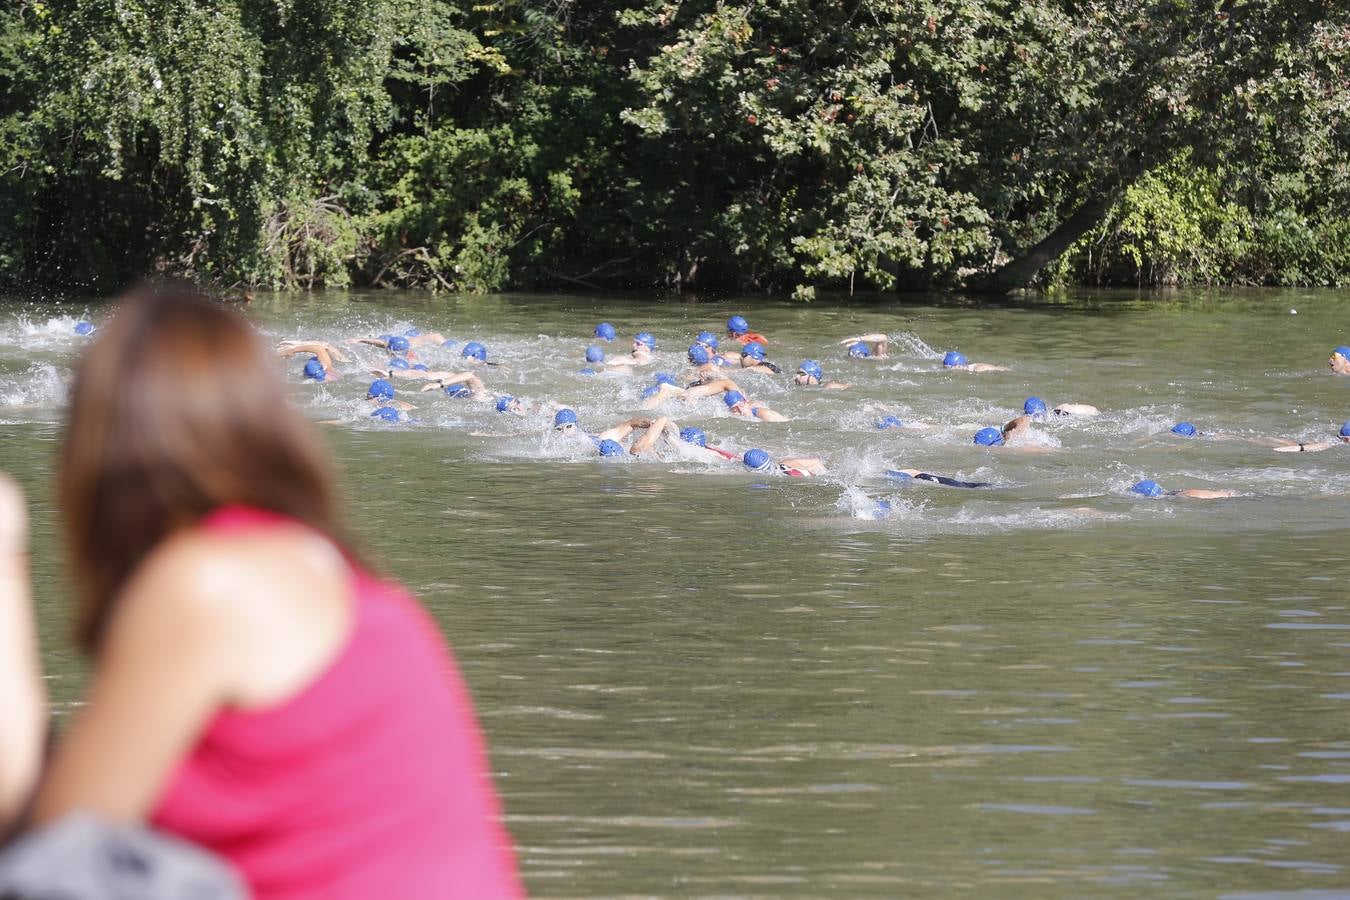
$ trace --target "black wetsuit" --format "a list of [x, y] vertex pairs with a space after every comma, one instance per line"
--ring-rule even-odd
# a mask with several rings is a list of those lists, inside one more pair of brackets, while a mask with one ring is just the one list
[[978, 488], [990, 486], [990, 483], [982, 482], [966, 482], [943, 476], [934, 475], [929, 473], [920, 473], [913, 477], [917, 480], [924, 480], [951, 487], [968, 488]]

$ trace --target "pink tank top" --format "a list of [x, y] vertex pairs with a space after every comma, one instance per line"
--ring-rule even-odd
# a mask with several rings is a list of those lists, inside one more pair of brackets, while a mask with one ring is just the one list
[[[156, 826], [207, 848], [235, 864], [258, 900], [391, 900], [395, 898], [513, 898], [523, 896], [508, 835], [500, 824], [500, 807], [489, 778], [486, 755], [469, 696], [444, 641], [431, 619], [405, 591], [355, 568], [354, 622], [344, 648], [330, 666], [289, 700], [259, 711], [221, 709], [170, 779], [152, 818]], [[214, 531], [275, 527], [290, 520], [252, 509], [228, 508], [209, 516], [203, 526]]]

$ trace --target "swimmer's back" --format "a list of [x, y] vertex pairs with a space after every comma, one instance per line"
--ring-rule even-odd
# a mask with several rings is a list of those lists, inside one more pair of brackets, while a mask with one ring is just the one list
[[[244, 876], [257, 900], [355, 900], [374, 897], [520, 897], [508, 838], [499, 824], [498, 804], [487, 777], [486, 757], [467, 691], [433, 622], [404, 591], [352, 566], [353, 609], [348, 632], [335, 658], [291, 697], [254, 709], [226, 708], [217, 713], [167, 784], [152, 818], [157, 826], [200, 844], [228, 859]], [[232, 507], [207, 519], [207, 532], [257, 532], [294, 523], [252, 510]]]

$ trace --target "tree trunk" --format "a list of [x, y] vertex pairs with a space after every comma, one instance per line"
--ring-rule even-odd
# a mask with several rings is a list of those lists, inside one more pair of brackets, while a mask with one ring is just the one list
[[968, 289], [993, 293], [1006, 293], [1029, 286], [1042, 269], [1054, 261], [1082, 236], [1100, 224], [1126, 185], [1121, 184], [1114, 192], [1086, 202], [1049, 234], [1026, 251], [984, 278], [973, 282]]

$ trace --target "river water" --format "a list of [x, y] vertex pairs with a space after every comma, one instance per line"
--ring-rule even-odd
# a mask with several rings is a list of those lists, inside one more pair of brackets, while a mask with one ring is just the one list
[[[1251, 292], [1162, 295], [1074, 294], [1010, 305], [726, 302], [699, 304], [565, 296], [448, 297], [397, 293], [259, 297], [247, 313], [271, 338], [339, 338], [420, 328], [485, 343], [500, 366], [482, 370], [490, 388], [537, 404], [523, 419], [438, 393], [411, 397], [418, 425], [372, 421], [361, 378], [302, 384], [299, 359], [285, 364], [297, 403], [321, 425], [345, 472], [350, 524], [374, 558], [419, 594], [445, 628], [476, 696], [527, 884], [535, 896], [679, 896], [1327, 897], [1350, 895], [1350, 445], [1315, 454], [1275, 454], [1259, 439], [1329, 440], [1350, 413], [1350, 380], [1327, 373], [1330, 348], [1350, 341], [1350, 293]], [[579, 375], [595, 322], [656, 333], [659, 368], [678, 373], [692, 334], [743, 312], [788, 372], [809, 355], [854, 388], [838, 393], [792, 387], [785, 376], [744, 376], [743, 385], [794, 421], [776, 425], [733, 420], [715, 399], [667, 410], [733, 448], [820, 455], [831, 471], [819, 480], [771, 478], [683, 461], [598, 460], [589, 446], [556, 438], [543, 403], [567, 403], [594, 429], [633, 414], [650, 375]], [[35, 497], [37, 591], [53, 695], [64, 705], [78, 697], [81, 668], [62, 637], [67, 600], [49, 484], [78, 317], [104, 318], [104, 306], [0, 305], [0, 461]], [[1042, 453], [976, 447], [970, 435], [1013, 415], [1029, 395], [1100, 406], [1102, 416], [1040, 424]], [[1127, 487], [1144, 476], [1170, 487], [1226, 487], [1243, 496], [1217, 502], [1135, 498]], [[994, 483], [979, 492], [886, 480], [892, 465]], [[847, 360], [834, 342], [870, 330], [893, 337], [889, 360]], [[943, 350], [1012, 368], [982, 375], [941, 371]], [[871, 423], [886, 412], [933, 427], [879, 432]], [[1211, 435], [1183, 440], [1167, 430], [1184, 418]], [[423, 353], [433, 366], [455, 360], [453, 349]], [[874, 517], [876, 498], [892, 501], [890, 517]]]

